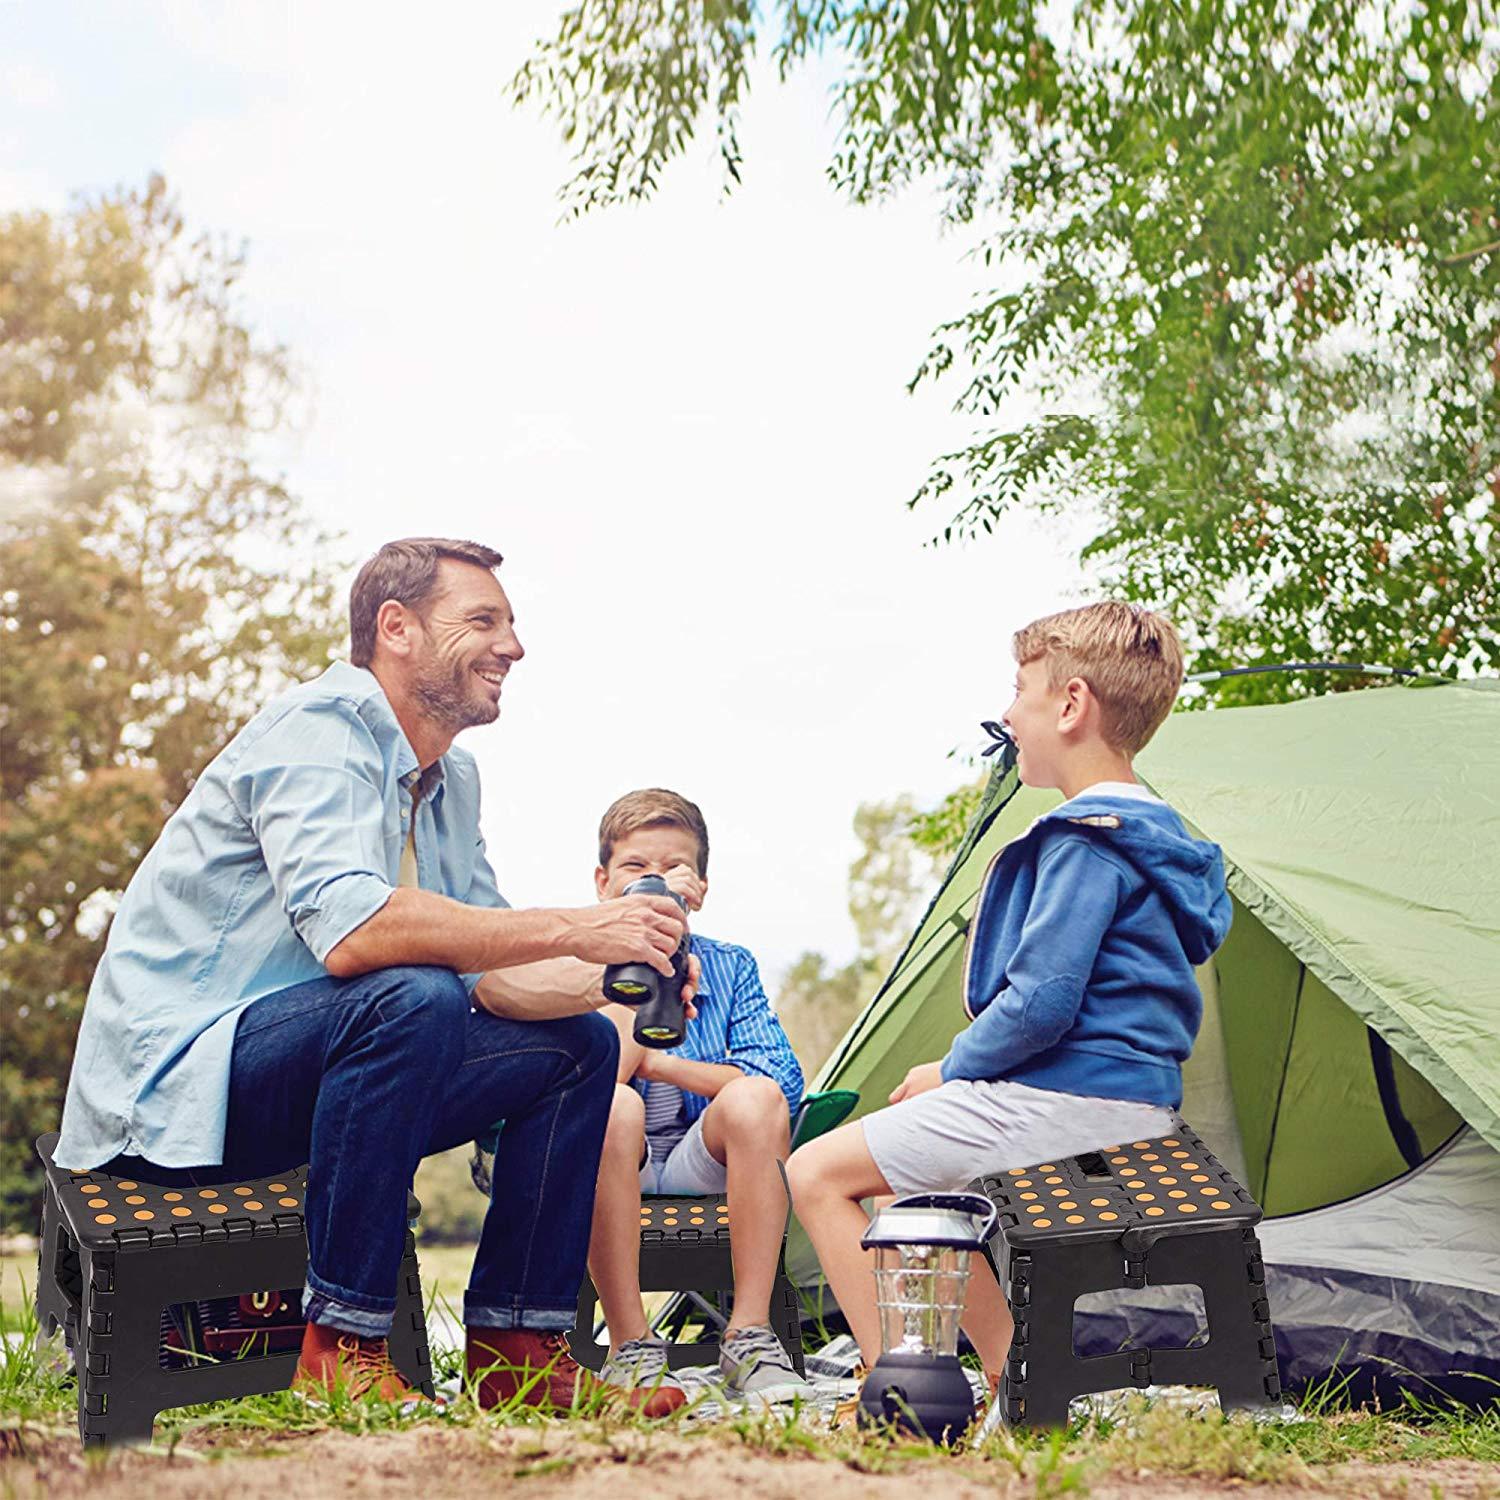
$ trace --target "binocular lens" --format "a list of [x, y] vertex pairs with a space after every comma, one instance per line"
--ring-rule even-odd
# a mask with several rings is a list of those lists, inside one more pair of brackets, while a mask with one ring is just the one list
[[642, 1039], [653, 1041], [676, 1041], [678, 1033], [672, 1028], [659, 1026], [647, 1026], [639, 1028], [639, 1034]]
[[611, 983], [610, 990], [611, 994], [631, 1000], [635, 1000], [648, 995], [650, 991], [647, 985], [635, 981], [625, 980], [616, 980]]

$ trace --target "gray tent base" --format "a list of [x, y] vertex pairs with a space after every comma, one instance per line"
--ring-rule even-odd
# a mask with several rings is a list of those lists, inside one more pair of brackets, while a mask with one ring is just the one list
[[[1462, 1288], [1297, 1266], [1266, 1267], [1284, 1390], [1294, 1398], [1321, 1393], [1352, 1403], [1397, 1404], [1404, 1389], [1417, 1398], [1481, 1404], [1500, 1399], [1500, 1297]], [[1120, 1293], [1101, 1307], [1102, 1298], [1091, 1298], [1092, 1307], [1075, 1315], [1075, 1347], [1084, 1355], [1102, 1355], [1127, 1347], [1188, 1347], [1203, 1335], [1200, 1320], [1170, 1289]], [[1365, 1332], [1357, 1331], [1368, 1317], [1378, 1325]]]

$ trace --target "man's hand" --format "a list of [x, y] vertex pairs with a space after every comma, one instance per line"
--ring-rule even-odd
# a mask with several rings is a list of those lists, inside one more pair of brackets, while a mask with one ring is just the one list
[[683, 899], [689, 912], [694, 913], [700, 911], [707, 888], [706, 883], [692, 866], [685, 864], [677, 864], [668, 869], [662, 877], [668, 888]]
[[606, 964], [640, 962], [649, 963], [661, 973], [670, 977], [673, 957], [687, 928], [684, 914], [672, 897], [655, 895], [636, 895], [617, 898], [570, 912], [569, 953], [585, 962]]
[[896, 1104], [938, 1087], [943, 1083], [940, 1061], [915, 1066], [910, 1070], [903, 1081], [889, 1096], [889, 1104]]

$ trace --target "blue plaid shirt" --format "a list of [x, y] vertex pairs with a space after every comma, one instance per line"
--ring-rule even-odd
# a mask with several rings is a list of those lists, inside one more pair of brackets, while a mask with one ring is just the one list
[[[804, 1091], [803, 1074], [788, 1039], [765, 994], [754, 957], [746, 948], [693, 934], [690, 948], [701, 964], [701, 981], [696, 1000], [698, 1015], [687, 1026], [683, 1042], [669, 1054], [696, 1062], [733, 1065], [748, 1075], [767, 1076], [781, 1088], [794, 1115]], [[711, 1103], [708, 1097], [683, 1090], [681, 1123], [689, 1126]], [[647, 1084], [635, 1079], [634, 1086], [644, 1096]]]

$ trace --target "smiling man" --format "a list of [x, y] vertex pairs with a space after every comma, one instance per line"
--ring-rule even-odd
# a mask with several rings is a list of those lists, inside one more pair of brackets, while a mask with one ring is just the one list
[[[414, 538], [385, 545], [360, 571], [350, 596], [351, 658], [269, 704], [205, 769], [126, 888], [85, 1008], [55, 1160], [66, 1169], [102, 1169], [175, 1185], [267, 1176], [308, 1162], [306, 1328], [298, 1381], [317, 1388], [341, 1379], [389, 1397], [406, 1391], [386, 1353], [404, 1237], [407, 1187], [421, 1157], [459, 1145], [505, 1120], [493, 1176], [506, 1201], [486, 1216], [465, 1301], [469, 1367], [482, 1405], [511, 1399], [564, 1408], [594, 1389], [563, 1348], [584, 1271], [596, 1170], [614, 1088], [619, 1041], [600, 1007], [602, 964], [645, 960], [669, 975], [684, 919], [670, 898], [634, 896], [576, 910], [511, 910], [498, 891], [479, 829], [479, 787], [474, 757], [452, 745], [459, 731], [497, 719], [505, 676], [524, 655], [493, 549], [469, 542]], [[654, 1416], [682, 1403], [680, 1391], [630, 1391], [629, 1401]]]

